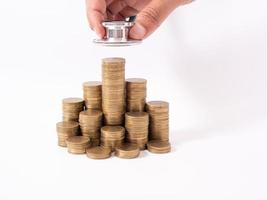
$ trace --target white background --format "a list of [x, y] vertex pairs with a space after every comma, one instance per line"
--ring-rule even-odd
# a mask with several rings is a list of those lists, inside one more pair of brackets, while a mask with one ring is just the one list
[[[94, 46], [91, 41], [95, 36], [88, 28], [83, 1], [63, 0], [54, 1], [18, 0], [8, 1], [0, 0], [0, 90], [1, 94], [0, 107], [0, 200], [15, 199], [35, 200], [60, 199], [178, 199], [184, 200], [203, 199], [207, 200], [244, 199], [267, 200], [267, 33], [266, 1], [262, 0], [251, 1], [247, 0], [200, 0], [190, 5], [177, 9], [159, 29], [140, 46], [125, 48], [106, 48]], [[154, 155], [143, 151], [141, 157], [133, 160], [124, 160], [114, 157], [110, 159], [98, 161], [89, 159], [85, 156], [77, 156], [68, 154], [65, 149], [57, 146], [55, 123], [61, 120], [61, 98], [72, 96], [82, 96], [82, 82], [90, 80], [101, 80], [100, 65], [101, 57], [119, 56], [127, 58], [127, 77], [142, 77], [148, 79], [148, 100], [162, 99], [170, 102], [171, 106], [170, 132], [173, 149], [172, 153], [164, 155]]]

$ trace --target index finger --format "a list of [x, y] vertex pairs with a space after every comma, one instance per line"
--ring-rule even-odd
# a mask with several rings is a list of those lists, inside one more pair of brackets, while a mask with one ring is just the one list
[[105, 30], [101, 23], [104, 21], [106, 12], [106, 8], [107, 4], [105, 0], [86, 0], [86, 3], [87, 15], [90, 26], [96, 33], [100, 38], [103, 38], [105, 34]]

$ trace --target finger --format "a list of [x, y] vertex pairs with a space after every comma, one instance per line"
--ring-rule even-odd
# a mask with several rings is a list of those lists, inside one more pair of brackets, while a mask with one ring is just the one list
[[113, 2], [116, 0], [106, 0], [106, 6], [108, 6]]
[[113, 16], [114, 19], [112, 20], [119, 21], [124, 21], [125, 19], [125, 17], [119, 13], [117, 15]]
[[133, 16], [137, 15], [138, 12], [139, 11], [129, 6], [128, 6], [126, 7], [121, 11], [120, 10], [120, 14], [126, 18], [126, 17]]
[[113, 1], [108, 7], [109, 11], [114, 15], [118, 14], [120, 11], [124, 9], [127, 5], [126, 1], [122, 0], [116, 0], [118, 1]]
[[154, 0], [146, 6], [137, 16], [136, 24], [131, 28], [130, 33], [130, 37], [136, 39], [143, 39], [147, 37], [157, 29], [160, 25], [173, 10], [178, 6], [177, 1], [169, 0]]
[[104, 0], [86, 0], [87, 15], [90, 26], [96, 33], [100, 38], [103, 38], [105, 34], [105, 30], [101, 23], [104, 21], [106, 12], [106, 1]]
[[152, 0], [124, 0], [127, 2], [128, 6], [129, 6], [135, 9], [140, 11], [146, 7]]

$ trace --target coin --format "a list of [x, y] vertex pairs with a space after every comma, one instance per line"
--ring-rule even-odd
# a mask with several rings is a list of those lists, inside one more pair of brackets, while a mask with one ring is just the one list
[[125, 143], [124, 143], [120, 145], [115, 148], [115, 155], [118, 157], [128, 159], [135, 158], [139, 156], [140, 150], [137, 144]]
[[111, 155], [111, 150], [109, 148], [105, 148], [100, 146], [96, 146], [96, 147], [87, 148], [86, 151], [87, 158], [88, 157], [92, 159], [105, 159], [110, 157]]
[[107, 125], [123, 125], [124, 121], [122, 116], [124, 115], [126, 109], [125, 92], [125, 59], [121, 58], [103, 58], [102, 61], [102, 108], [104, 115], [104, 123]]
[[82, 136], [72, 136], [74, 137], [69, 137], [66, 141], [68, 149], [68, 152], [74, 154], [84, 154], [86, 150], [90, 145], [90, 138]]
[[101, 146], [110, 148], [112, 151], [116, 148], [115, 147], [122, 144], [124, 140], [125, 136], [125, 131], [124, 127], [120, 126], [105, 126], [101, 128], [101, 139], [100, 144]]
[[152, 153], [167, 153], [171, 151], [171, 146], [169, 142], [167, 141], [152, 140], [147, 143], [147, 147], [148, 151], [150, 151]]
[[102, 125], [102, 112], [98, 110], [88, 110], [80, 112], [79, 117], [79, 123], [81, 128], [81, 132], [83, 136], [86, 136], [90, 138], [91, 139], [100, 139], [100, 129]]
[[86, 108], [89, 109], [96, 109], [101, 110], [102, 108], [102, 83], [98, 81], [89, 81], [83, 83], [83, 91], [85, 103]]
[[56, 125], [57, 132], [58, 138], [58, 145], [63, 147], [67, 147], [66, 140], [70, 137], [78, 135], [79, 131], [79, 124], [78, 122], [74, 122], [70, 121], [71, 122], [66, 122], [62, 121], [64, 122], [58, 122]]
[[84, 110], [84, 100], [80, 98], [76, 98], [70, 97], [72, 98], [66, 98], [62, 100], [63, 119], [63, 121], [78, 121], [79, 117], [79, 113]]
[[149, 114], [150, 119], [149, 130], [149, 139], [152, 140], [157, 140], [168, 141], [169, 139], [169, 104], [168, 102], [160, 101], [151, 101], [146, 103], [146, 109]]
[[127, 111], [130, 112], [136, 111], [137, 112], [141, 112], [145, 110], [146, 96], [146, 91], [147, 93], [146, 87], [147, 81], [146, 79], [138, 78], [128, 78], [130, 79], [126, 79], [126, 88], [127, 94], [126, 92], [127, 102]]
[[147, 141], [148, 141], [149, 116], [148, 113], [144, 112], [127, 112], [125, 115], [125, 127], [127, 131], [126, 138], [126, 139], [128, 142], [137, 144], [141, 150], [145, 149]]

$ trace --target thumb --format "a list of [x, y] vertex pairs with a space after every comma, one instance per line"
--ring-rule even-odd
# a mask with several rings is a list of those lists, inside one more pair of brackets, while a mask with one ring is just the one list
[[147, 37], [157, 29], [160, 25], [175, 8], [179, 5], [177, 0], [154, 0], [146, 6], [137, 16], [137, 19], [135, 24], [131, 29], [129, 33], [131, 38], [136, 39], [143, 39]]

